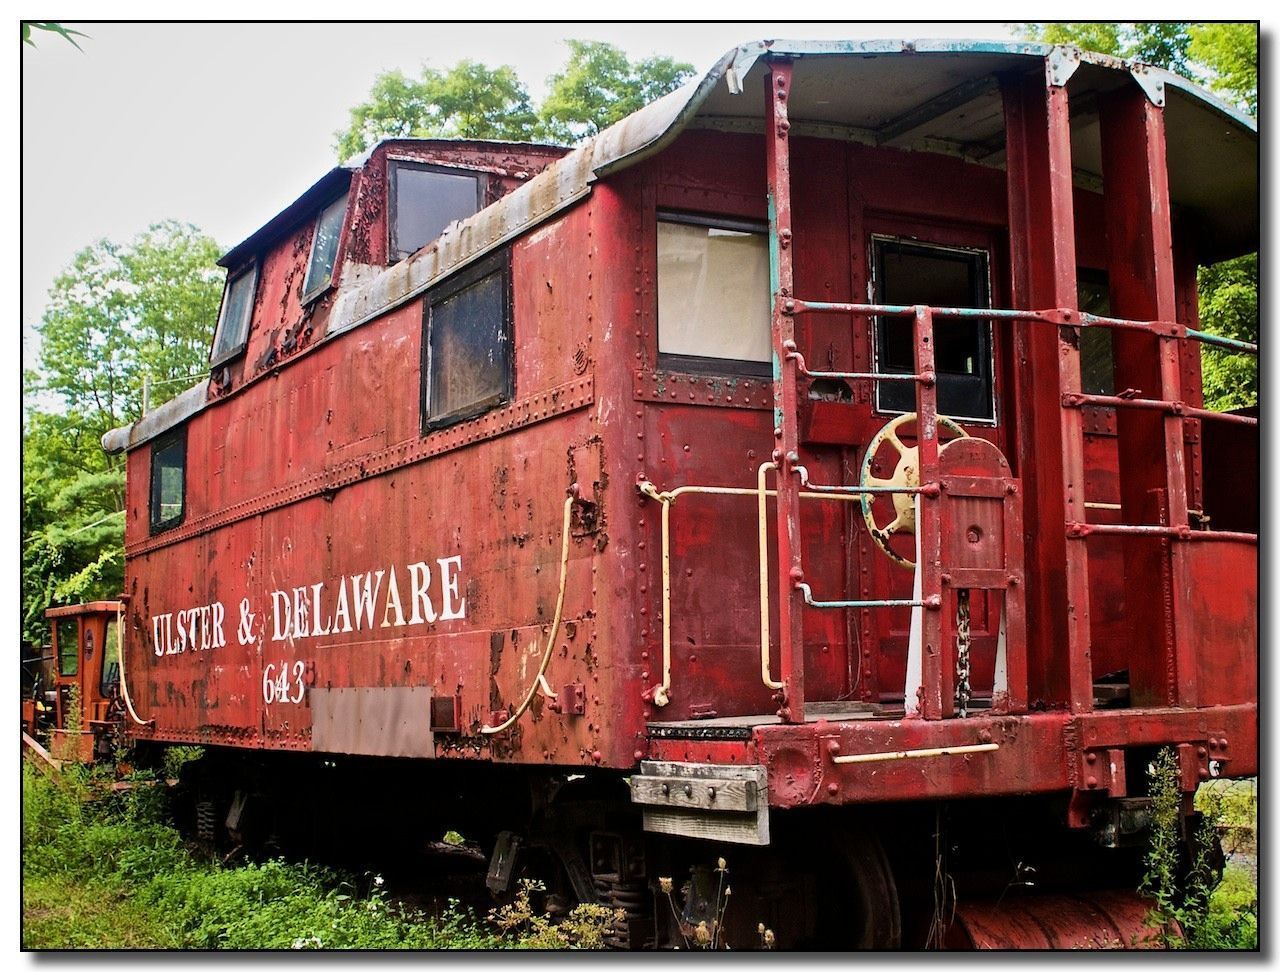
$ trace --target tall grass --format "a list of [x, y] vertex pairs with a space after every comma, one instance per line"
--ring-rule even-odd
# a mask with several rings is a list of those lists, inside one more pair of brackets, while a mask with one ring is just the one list
[[32, 949], [97, 948], [268, 949], [333, 948], [477, 949], [510, 946], [454, 906], [440, 916], [428, 916], [388, 900], [377, 887], [360, 895], [349, 877], [325, 868], [276, 860], [227, 868], [193, 854], [167, 819], [167, 786], [142, 783], [122, 793], [112, 793], [107, 778], [74, 767], [55, 778], [23, 765], [23, 947]]
[[1221, 878], [1214, 872], [1213, 859], [1218, 834], [1228, 816], [1225, 790], [1215, 787], [1203, 787], [1196, 800], [1202, 819], [1184, 849], [1179, 828], [1182, 798], [1177, 758], [1171, 748], [1163, 748], [1151, 762], [1151, 830], [1142, 890], [1153, 897], [1156, 905], [1153, 923], [1165, 928], [1177, 924], [1183, 935], [1166, 937], [1169, 947], [1203, 950], [1257, 949], [1258, 941], [1256, 884], [1237, 872], [1225, 871]]

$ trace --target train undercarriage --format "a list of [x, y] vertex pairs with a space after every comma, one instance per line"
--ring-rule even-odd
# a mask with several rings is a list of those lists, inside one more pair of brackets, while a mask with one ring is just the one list
[[[642, 807], [630, 802], [626, 775], [602, 769], [551, 775], [520, 767], [271, 753], [211, 749], [186, 767], [175, 793], [175, 810], [190, 834], [233, 856], [286, 856], [382, 876], [395, 889], [417, 901], [444, 900], [441, 881], [483, 914], [487, 905], [527, 893], [532, 907], [558, 921], [580, 903], [599, 903], [616, 910], [605, 938], [613, 947], [635, 949], [908, 949], [1156, 947], [1177, 930], [1151, 926], [1151, 903], [1134, 891], [1142, 882], [1151, 819], [1145, 774], [1130, 774], [1133, 795], [1096, 802], [1086, 827], [1069, 827], [1070, 793], [809, 807], [772, 811], [768, 846], [726, 843], [645, 831]], [[1194, 845], [1200, 819], [1187, 805], [1180, 823], [1184, 848]], [[443, 865], [437, 853], [446, 837], [465, 849]], [[1155, 751], [1133, 751], [1131, 764]], [[1214, 865], [1223, 861], [1214, 838]]]

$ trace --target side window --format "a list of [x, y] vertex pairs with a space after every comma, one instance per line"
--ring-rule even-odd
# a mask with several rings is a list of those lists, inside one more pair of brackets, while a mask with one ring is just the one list
[[482, 262], [429, 294], [425, 310], [422, 371], [424, 378], [421, 407], [423, 432], [470, 418], [509, 400], [513, 394], [511, 337], [512, 309], [509, 254], [505, 252]]
[[155, 440], [152, 445], [151, 460], [151, 480], [150, 517], [151, 530], [153, 534], [169, 529], [179, 524], [183, 519], [185, 495], [185, 461], [186, 431], [184, 427]]
[[[985, 251], [933, 245], [876, 237], [872, 241], [875, 302], [883, 304], [902, 305], [922, 304], [938, 307], [990, 307], [989, 257]], [[955, 418], [989, 422], [994, 420], [993, 357], [990, 321], [982, 320], [936, 320], [934, 324], [938, 403], [939, 413]], [[908, 318], [884, 318], [875, 322], [875, 349], [877, 369], [887, 373], [910, 373], [915, 371], [913, 324]], [[909, 412], [915, 410], [915, 386], [906, 382], [878, 382], [876, 390], [876, 408], [882, 412]]]
[[[1081, 328], [1080, 358], [1082, 391], [1087, 394], [1113, 395], [1115, 391], [1112, 337], [1112, 330], [1105, 327]], [[1106, 272], [1083, 268], [1078, 271], [1077, 289], [1079, 310], [1099, 316], [1110, 316], [1109, 282]]]
[[106, 624], [104, 640], [104, 653], [100, 689], [102, 695], [107, 698], [112, 695], [119, 683], [120, 673], [119, 634], [116, 619], [109, 619]]
[[229, 276], [224, 292], [216, 334], [210, 360], [211, 366], [216, 366], [242, 352], [246, 344], [257, 280], [258, 271], [256, 262]]
[[345, 194], [325, 208], [317, 219], [313, 236], [311, 251], [303, 287], [302, 302], [307, 302], [325, 291], [332, 282], [335, 261], [346, 208], [347, 200]]
[[451, 222], [469, 217], [480, 210], [487, 179], [483, 174], [395, 159], [389, 162], [388, 176], [390, 205], [389, 232], [389, 253], [393, 261], [399, 261], [436, 239]]
[[61, 676], [72, 676], [76, 674], [78, 669], [78, 621], [74, 618], [56, 621], [58, 671]]
[[666, 368], [728, 371], [766, 375], [771, 373], [772, 349], [771, 322], [771, 298], [767, 230], [762, 224], [659, 212], [657, 227], [658, 338], [659, 363]]

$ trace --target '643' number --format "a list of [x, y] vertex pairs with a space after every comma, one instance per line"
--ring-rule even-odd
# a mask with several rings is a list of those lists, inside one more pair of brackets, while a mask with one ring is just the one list
[[281, 662], [278, 667], [275, 663], [267, 664], [263, 673], [262, 690], [264, 702], [269, 705], [275, 703], [289, 703], [296, 704], [302, 701], [305, 689], [303, 678], [305, 663], [300, 660], [291, 665], [287, 662]]

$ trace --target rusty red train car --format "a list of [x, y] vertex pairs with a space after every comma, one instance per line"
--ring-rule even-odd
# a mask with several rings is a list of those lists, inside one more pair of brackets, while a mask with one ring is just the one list
[[1135, 892], [1155, 754], [1171, 747], [1188, 819], [1201, 780], [1257, 773], [1257, 489], [1232, 475], [1257, 457], [1257, 418], [1203, 409], [1200, 355], [1257, 351], [1198, 329], [1196, 266], [1258, 249], [1256, 129], [1251, 120], [1178, 76], [1072, 48], [1019, 43], [756, 42], [732, 50], [703, 76], [575, 147], [393, 138], [328, 173], [221, 261], [228, 274], [206, 381], [103, 441], [127, 457], [128, 497], [121, 661], [130, 735], [137, 743], [209, 746], [201, 819], [267, 833], [289, 818], [328, 842], [425, 841], [451, 825], [491, 849], [488, 883], [497, 894], [535, 873], [559, 901], [599, 900], [624, 910], [618, 943], [675, 945], [704, 919], [737, 948], [758, 943], [760, 924], [791, 946], [1066, 945], [1133, 939], [1146, 912]]

